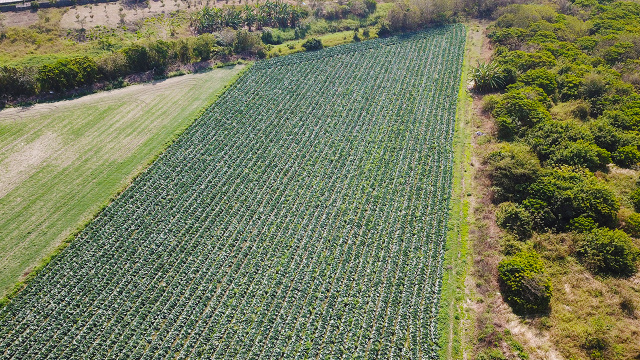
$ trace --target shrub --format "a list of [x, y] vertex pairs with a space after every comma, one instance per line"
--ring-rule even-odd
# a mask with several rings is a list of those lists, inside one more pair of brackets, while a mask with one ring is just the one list
[[216, 41], [215, 37], [211, 34], [204, 34], [197, 37], [194, 42], [193, 47], [193, 53], [195, 57], [200, 59], [200, 61], [206, 61], [211, 59], [213, 50], [216, 45]]
[[526, 137], [526, 141], [542, 161], [547, 161], [558, 152], [564, 149], [573, 142], [583, 141], [590, 143], [594, 141], [589, 127], [578, 121], [572, 120], [559, 121], [554, 120], [541, 122], [527, 132]]
[[38, 91], [38, 82], [35, 75], [36, 71], [30, 68], [19, 68], [7, 66], [0, 66], [0, 101], [6, 98], [10, 98], [20, 96], [28, 96], [35, 95]]
[[257, 35], [252, 34], [245, 30], [237, 31], [235, 40], [233, 44], [233, 48], [236, 53], [241, 53], [258, 54], [262, 49], [264, 52], [263, 43]]
[[635, 210], [640, 212], [640, 188], [637, 188], [631, 192], [629, 196], [629, 198]]
[[486, 92], [503, 90], [506, 86], [505, 75], [502, 68], [496, 62], [482, 63], [479, 62], [476, 67], [472, 68], [471, 71], [470, 77], [473, 82], [473, 89], [482, 93]]
[[581, 215], [581, 216], [574, 218], [570, 220], [569, 230], [574, 231], [580, 233], [587, 233], [597, 228], [596, 222], [591, 218], [587, 216]]
[[605, 228], [598, 228], [584, 235], [577, 245], [577, 255], [585, 266], [592, 271], [597, 273], [618, 276], [630, 276], [636, 273], [638, 260], [640, 256], [640, 252], [634, 245], [630, 237], [624, 232], [620, 230], [612, 230]]
[[98, 74], [98, 70], [96, 62], [92, 59], [86, 56], [76, 58], [59, 60], [52, 64], [48, 64], [44, 65], [39, 69], [37, 78], [41, 88], [44, 91], [52, 90], [55, 91], [61, 91], [75, 88], [82, 85], [91, 84], [97, 80]]
[[499, 205], [496, 215], [498, 226], [516, 236], [520, 240], [528, 239], [532, 234], [532, 219], [531, 215], [527, 210], [512, 202], [506, 202]]
[[556, 74], [547, 70], [543, 68], [538, 69], [533, 69], [528, 71], [522, 75], [519, 79], [519, 81], [528, 86], [533, 86], [537, 87], [541, 89], [549, 96], [553, 95], [556, 91], [558, 84], [556, 80]]
[[322, 49], [324, 47], [320, 39], [315, 38], [311, 38], [306, 41], [302, 44], [302, 47], [307, 51], [313, 51]]
[[105, 56], [97, 60], [97, 65], [98, 71], [101, 77], [107, 80], [114, 80], [124, 76], [128, 74], [127, 63], [126, 58], [122, 52], [115, 52]]
[[567, 167], [545, 170], [528, 188], [529, 198], [540, 200], [548, 204], [549, 209], [556, 219], [558, 230], [563, 230], [569, 225], [572, 219], [582, 216], [592, 218], [602, 226], [614, 226], [616, 222], [619, 205], [615, 195], [605, 182], [599, 179], [592, 173], [586, 170]]
[[282, 38], [278, 36], [274, 36], [274, 34], [271, 30], [267, 29], [262, 32], [261, 39], [265, 44], [276, 45], [284, 43]]
[[636, 213], [632, 213], [625, 221], [624, 226], [624, 231], [628, 234], [634, 237], [640, 237], [640, 214]]
[[[513, 89], [503, 95], [499, 102], [496, 105], [493, 114], [496, 118], [504, 117], [509, 119], [512, 122], [514, 131], [516, 135], [522, 135], [526, 129], [530, 128], [536, 124], [551, 119], [550, 113], [546, 108], [543, 102], [548, 99], [543, 94], [542, 90], [537, 90], [530, 88]], [[533, 97], [531, 93], [536, 93]]]
[[135, 44], [121, 50], [124, 55], [130, 72], [141, 72], [145, 71], [149, 69], [149, 56], [148, 51], [146, 47], [139, 45]]
[[590, 131], [593, 135], [593, 139], [595, 144], [604, 149], [610, 152], [615, 152], [621, 144], [622, 138], [622, 132], [618, 129], [610, 124], [610, 122], [605, 119], [600, 118], [589, 123]]
[[619, 166], [627, 168], [637, 165], [640, 161], [640, 153], [636, 145], [630, 145], [621, 147], [614, 152], [612, 156], [614, 162]]
[[392, 33], [392, 32], [387, 21], [382, 21], [377, 32], [378, 37], [382, 38], [390, 36]]
[[492, 181], [492, 187], [494, 191], [496, 200], [500, 202], [505, 201], [514, 201], [518, 202], [527, 197], [528, 191], [528, 186], [537, 180], [541, 170], [540, 164], [537, 158], [526, 145], [517, 143], [503, 145], [498, 151], [490, 153], [486, 160], [488, 167], [488, 173]]
[[605, 150], [592, 143], [583, 140], [579, 140], [575, 142], [566, 142], [560, 146], [556, 152], [551, 156], [550, 161], [553, 164], [562, 164], [572, 166], [584, 167], [592, 171], [601, 170], [605, 169], [607, 164], [611, 163], [611, 154]]
[[527, 251], [518, 253], [512, 257], [501, 261], [498, 266], [499, 277], [502, 293], [507, 303], [509, 303], [515, 312], [521, 314], [527, 314], [544, 312], [548, 310], [552, 293], [552, 288], [550, 279], [544, 272], [544, 265], [538, 254], [534, 251]]

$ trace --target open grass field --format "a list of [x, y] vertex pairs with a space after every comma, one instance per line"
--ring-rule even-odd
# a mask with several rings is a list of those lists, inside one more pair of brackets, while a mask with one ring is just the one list
[[92, 95], [73, 100], [37, 105], [27, 108], [13, 108], [0, 111], [0, 294], [4, 296], [19, 279], [42, 259], [49, 254], [77, 228], [93, 217], [96, 212], [164, 149], [166, 143], [192, 122], [202, 108], [241, 70], [240, 66], [211, 71]]
[[227, 358], [258, 359], [395, 358], [430, 359], [438, 358], [438, 314], [452, 182], [454, 126], [466, 32], [464, 26], [456, 25], [402, 37], [375, 40], [259, 62], [252, 67], [145, 172], [28, 285], [0, 314], [0, 358], [193, 359]]

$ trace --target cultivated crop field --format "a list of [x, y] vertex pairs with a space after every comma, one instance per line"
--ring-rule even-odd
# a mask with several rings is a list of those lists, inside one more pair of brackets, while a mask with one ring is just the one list
[[111, 359], [217, 358], [286, 359], [367, 358], [437, 358], [437, 315], [452, 173], [452, 139], [465, 36], [464, 26], [451, 26], [403, 37], [375, 40], [258, 62], [221, 97], [163, 156], [108, 208], [12, 302], [0, 312], [0, 357], [20, 359], [70, 358]]
[[93, 218], [100, 208], [147, 166], [149, 162], [166, 148], [165, 144], [192, 123], [199, 113], [241, 70], [243, 66], [234, 66], [142, 85], [136, 85], [65, 101], [39, 104], [25, 108], [8, 108], [0, 111], [0, 297], [5, 296], [18, 281], [78, 228]]

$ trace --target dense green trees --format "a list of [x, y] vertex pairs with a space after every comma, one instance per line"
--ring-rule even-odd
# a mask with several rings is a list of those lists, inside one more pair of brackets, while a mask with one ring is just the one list
[[[495, 117], [497, 138], [507, 142], [485, 157], [486, 171], [492, 182], [493, 197], [497, 207], [497, 223], [518, 245], [509, 242], [509, 254], [518, 253], [500, 263], [499, 270], [505, 298], [518, 312], [539, 311], [525, 304], [540, 302], [522, 292], [529, 287], [523, 281], [526, 266], [542, 270], [542, 262], [530, 251], [532, 242], [527, 242], [534, 232], [572, 232], [571, 252], [592, 272], [605, 275], [628, 276], [636, 273], [640, 254], [629, 236], [640, 236], [640, 216], [636, 213], [626, 216], [628, 210], [622, 211], [619, 219], [620, 204], [629, 203], [618, 198], [606, 176], [610, 163], [627, 168], [636, 168], [640, 162], [640, 96], [632, 83], [627, 83], [640, 50], [640, 33], [640, 4], [620, 3], [597, 5], [571, 4], [565, 14], [558, 14], [553, 8], [543, 5], [515, 5], [504, 8], [489, 35], [496, 48], [490, 69], [512, 69], [513, 78], [509, 86], [484, 86], [482, 90], [503, 92], [488, 99], [486, 108]], [[640, 211], [640, 188], [631, 192], [629, 199], [636, 211]], [[535, 294], [545, 294], [539, 280]]]

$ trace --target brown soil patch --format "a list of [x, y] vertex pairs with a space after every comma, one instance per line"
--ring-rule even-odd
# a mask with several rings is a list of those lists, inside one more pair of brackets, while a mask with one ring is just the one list
[[61, 27], [69, 29], [81, 29], [81, 22], [84, 22], [85, 28], [91, 28], [99, 25], [109, 27], [116, 27], [122, 25], [122, 20], [126, 25], [130, 25], [139, 20], [156, 16], [163, 14], [169, 14], [178, 10], [193, 11], [199, 10], [206, 6], [214, 7], [221, 7], [225, 5], [235, 5], [254, 4], [260, 2], [256, 0], [231, 0], [227, 1], [185, 0], [155, 0], [149, 1], [148, 6], [141, 1], [136, 5], [125, 4], [118, 2], [103, 4], [87, 5], [71, 8], [63, 17], [61, 21]]
[[31, 25], [36, 24], [39, 19], [37, 12], [27, 11], [16, 11], [14, 12], [9, 12], [3, 13], [5, 14], [0, 13], [0, 17], [5, 27], [27, 27]]

